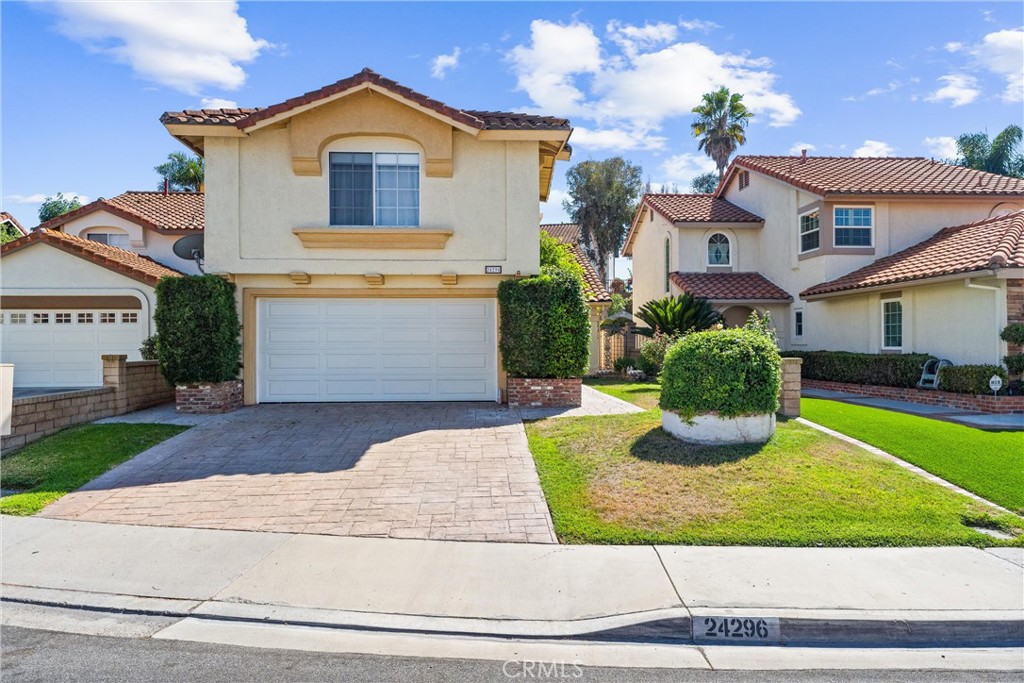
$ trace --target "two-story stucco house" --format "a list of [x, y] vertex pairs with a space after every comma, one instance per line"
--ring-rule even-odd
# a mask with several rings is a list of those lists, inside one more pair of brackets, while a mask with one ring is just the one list
[[924, 352], [958, 363], [998, 363], [1007, 349], [997, 336], [1004, 325], [1024, 314], [1009, 307], [1007, 294], [1024, 288], [1023, 181], [920, 158], [838, 158], [805, 156], [736, 157], [713, 195], [648, 195], [644, 197], [626, 239], [624, 253], [634, 259], [634, 307], [656, 298], [686, 292], [709, 299], [732, 326], [742, 324], [751, 311], [771, 312], [783, 349], [836, 350], [877, 353]]
[[169, 112], [161, 118], [169, 133], [206, 159], [206, 269], [236, 283], [243, 328], [243, 373], [246, 402], [409, 400], [499, 400], [504, 383], [498, 357], [496, 289], [502, 278], [539, 271], [537, 202], [548, 196], [555, 160], [569, 157], [570, 124], [566, 119], [512, 113], [456, 109], [367, 70], [333, 84], [266, 108]]
[[155, 286], [162, 277], [200, 272], [196, 261], [174, 255], [173, 244], [182, 238], [203, 233], [203, 193], [128, 191], [110, 199], [100, 199], [40, 225], [28, 235], [0, 247], [0, 361], [14, 364], [15, 387], [78, 387], [102, 385], [102, 354], [125, 354], [131, 360], [139, 360], [142, 341], [154, 334]]

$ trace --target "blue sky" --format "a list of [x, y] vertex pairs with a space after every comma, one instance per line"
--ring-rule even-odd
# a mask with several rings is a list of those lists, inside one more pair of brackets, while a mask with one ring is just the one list
[[[2, 204], [26, 225], [35, 225], [40, 197], [60, 191], [93, 199], [131, 189], [155, 189], [159, 180], [151, 168], [180, 147], [158, 123], [163, 110], [227, 105], [266, 106], [345, 77], [366, 66], [451, 105], [468, 108], [536, 111], [573, 119], [574, 161], [620, 155], [640, 164], [653, 183], [677, 182], [685, 189], [690, 177], [712, 167], [689, 134], [689, 111], [703, 92], [723, 83], [744, 94], [756, 114], [743, 153], [849, 155], [946, 156], [955, 135], [986, 129], [992, 134], [1022, 119], [1024, 8], [1019, 2], [929, 3], [372, 3], [0, 3], [3, 115]], [[556, 174], [554, 202], [542, 207], [547, 221], [561, 221], [565, 163]]]

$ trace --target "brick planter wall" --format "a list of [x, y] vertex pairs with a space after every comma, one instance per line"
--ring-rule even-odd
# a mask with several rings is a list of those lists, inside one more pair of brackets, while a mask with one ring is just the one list
[[963, 394], [940, 391], [853, 384], [814, 380], [803, 380], [803, 386], [807, 388], [845, 392], [859, 395], [918, 403], [995, 414], [1024, 413], [1024, 396], [1002, 396]]
[[156, 361], [127, 361], [127, 355], [103, 355], [103, 387], [17, 398], [12, 401], [11, 435], [2, 438], [2, 447], [5, 451], [17, 448], [67, 427], [90, 422], [173, 401], [174, 392], [159, 373]]
[[782, 385], [780, 391], [780, 406], [779, 413], [788, 417], [800, 417], [801, 372], [802, 358], [782, 358]]
[[178, 385], [175, 390], [176, 407], [177, 413], [198, 414], [216, 414], [229, 412], [243, 406], [243, 383], [240, 379], [217, 383], [199, 383], [184, 385]]
[[577, 407], [581, 405], [582, 395], [582, 382], [581, 378], [556, 379], [514, 378], [510, 376], [507, 380], [507, 394], [509, 406], [532, 407]]

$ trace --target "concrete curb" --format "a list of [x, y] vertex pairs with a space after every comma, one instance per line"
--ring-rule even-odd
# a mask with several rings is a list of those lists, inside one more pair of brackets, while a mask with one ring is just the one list
[[202, 601], [37, 588], [4, 584], [1, 602], [132, 616], [186, 618], [225, 623], [310, 627], [379, 633], [554, 641], [565, 640], [617, 643], [650, 643], [710, 645], [853, 647], [1024, 647], [1024, 617], [1016, 610], [963, 612], [939, 611], [785, 610], [706, 608], [693, 615], [683, 607], [579, 620], [553, 621], [459, 618], [304, 608], [281, 605], [231, 602], [212, 600]]

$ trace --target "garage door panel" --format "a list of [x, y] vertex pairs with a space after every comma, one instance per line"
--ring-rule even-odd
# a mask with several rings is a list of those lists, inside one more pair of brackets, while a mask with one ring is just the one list
[[[283, 401], [493, 400], [497, 399], [496, 301], [492, 300], [411, 299], [407, 300], [317, 299], [278, 299], [258, 301], [257, 399], [264, 402]], [[295, 316], [289, 308], [293, 302], [306, 313], [316, 307], [317, 317]], [[316, 368], [307, 358], [312, 354], [319, 359]]]
[[319, 303], [315, 302], [305, 302], [292, 300], [284, 301], [278, 301], [270, 300], [265, 303], [269, 315], [275, 318], [291, 318], [306, 317], [312, 319], [318, 319], [321, 314], [321, 307]]

